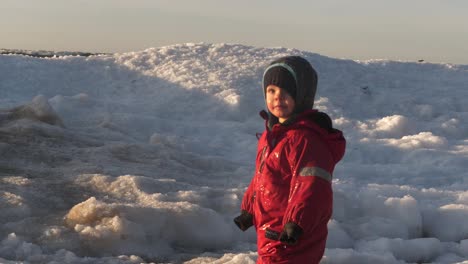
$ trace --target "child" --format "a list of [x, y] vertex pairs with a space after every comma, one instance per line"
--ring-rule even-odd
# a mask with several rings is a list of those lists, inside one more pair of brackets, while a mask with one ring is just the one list
[[264, 95], [268, 112], [262, 111], [261, 115], [266, 121], [266, 128], [258, 143], [255, 174], [243, 198], [240, 215], [233, 220], [243, 232], [254, 224], [257, 233], [258, 259], [257, 263], [293, 263], [302, 264], [319, 262], [324, 253], [328, 231], [327, 224], [332, 214], [332, 202], [333, 196], [331, 183], [333, 171], [336, 164], [344, 156], [345, 140], [341, 131], [334, 129], [330, 118], [325, 114], [312, 109], [317, 85], [317, 74], [308, 61], [298, 56], [289, 56], [274, 60], [264, 72], [263, 81]]

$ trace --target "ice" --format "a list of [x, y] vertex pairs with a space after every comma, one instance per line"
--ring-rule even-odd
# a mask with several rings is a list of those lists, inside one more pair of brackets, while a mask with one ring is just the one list
[[425, 221], [425, 228], [430, 236], [436, 237], [443, 241], [459, 241], [465, 239], [468, 235], [468, 222], [464, 220], [468, 217], [468, 205], [464, 204], [446, 204], [434, 210], [427, 210], [424, 215]]
[[381, 238], [371, 241], [362, 241], [357, 243], [356, 247], [359, 251], [373, 253], [384, 253], [391, 252], [396, 258], [410, 263], [419, 262], [427, 263], [432, 261], [434, 258], [442, 253], [443, 247], [439, 240], [432, 238], [421, 238], [408, 240], [396, 239]]
[[1, 243], [0, 252], [2, 256], [10, 259], [30, 259], [42, 254], [42, 251], [39, 246], [35, 245], [31, 243], [25, 242], [18, 238], [15, 233], [10, 233]]
[[383, 118], [376, 121], [375, 126], [375, 132], [385, 137], [398, 138], [408, 134], [411, 131], [410, 122], [405, 116], [399, 115], [394, 115], [392, 116], [388, 116]]
[[329, 232], [327, 240], [327, 248], [352, 248], [354, 243], [353, 239], [350, 236], [340, 225], [337, 221], [333, 219], [329, 221], [328, 226]]
[[2, 111], [0, 118], [0, 122], [10, 122], [18, 120], [25, 119], [42, 122], [53, 125], [63, 126], [63, 122], [53, 109], [49, 104], [46, 98], [42, 95], [37, 95], [39, 96], [34, 97], [30, 103], [25, 105], [20, 106], [6, 111]]
[[264, 67], [274, 59], [286, 55], [301, 55], [311, 62], [318, 71], [319, 83], [315, 107], [330, 114], [336, 127], [343, 131], [348, 141], [346, 155], [334, 172], [334, 209], [323, 263], [337, 264], [412, 263], [468, 263], [468, 172], [467, 103], [468, 66], [381, 60], [357, 61], [336, 59], [305, 51], [281, 48], [262, 48], [233, 44], [189, 43], [118, 54], [106, 54], [88, 57], [66, 56], [39, 58], [16, 55], [0, 55], [0, 241], [0, 263], [255, 263], [257, 258], [255, 230], [239, 231], [231, 219], [239, 213], [240, 202], [253, 173], [257, 139], [255, 134], [264, 130], [264, 123], [257, 113], [266, 106], [262, 100], [261, 79]]
[[404, 136], [400, 139], [394, 139], [386, 140], [388, 144], [396, 146], [400, 148], [406, 149], [427, 148], [437, 148], [441, 147], [445, 145], [447, 140], [443, 137], [437, 136], [432, 134], [432, 132], [421, 132], [420, 134]]

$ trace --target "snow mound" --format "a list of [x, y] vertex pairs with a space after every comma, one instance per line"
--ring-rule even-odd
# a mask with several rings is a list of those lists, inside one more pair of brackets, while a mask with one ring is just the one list
[[99, 254], [124, 252], [143, 255], [147, 257], [166, 257], [172, 255], [174, 246], [195, 250], [213, 250], [223, 248], [232, 243], [232, 234], [233, 228], [230, 221], [211, 209], [187, 202], [166, 202], [160, 193], [148, 193], [139, 189], [136, 178], [129, 176], [124, 176], [114, 179], [101, 175], [88, 175], [78, 179], [81, 185], [92, 185], [109, 197], [123, 197], [126, 203], [119, 203], [105, 202], [92, 197], [74, 206], [65, 217], [66, 225], [79, 234], [81, 240], [85, 241], [93, 250], [94, 254]]
[[56, 126], [64, 127], [63, 123], [61, 119], [50, 105], [47, 100], [45, 96], [39, 95], [34, 97], [32, 101], [28, 104], [16, 107], [12, 109], [7, 110], [3, 110], [0, 114], [0, 124], [3, 122], [12, 122], [23, 119], [26, 119], [34, 121], [41, 122]]
[[335, 59], [304, 51], [281, 48], [260, 48], [234, 44], [189, 43], [125, 53], [96, 56], [58, 56], [47, 58], [0, 54], [0, 157], [0, 263], [252, 263], [257, 259], [254, 229], [241, 233], [231, 220], [238, 214], [243, 194], [252, 177], [257, 143], [256, 133], [264, 131], [264, 123], [257, 113], [265, 107], [261, 86], [261, 78], [266, 65], [276, 58], [287, 55], [301, 55], [313, 64], [319, 76], [315, 107], [329, 114], [336, 128], [343, 130], [347, 141], [346, 155], [334, 171], [334, 213], [329, 225], [329, 238], [323, 263], [407, 263], [422, 262], [449, 264], [466, 262], [468, 258], [467, 238], [468, 140], [468, 106], [466, 102], [468, 77], [466, 65], [457, 65], [385, 61], [356, 61]]

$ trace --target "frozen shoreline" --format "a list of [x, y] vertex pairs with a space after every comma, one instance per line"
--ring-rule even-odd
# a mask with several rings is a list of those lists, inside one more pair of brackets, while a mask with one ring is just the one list
[[468, 118], [467, 96], [468, 66], [463, 65], [378, 61], [361, 62], [335, 59], [297, 50], [260, 48], [226, 44], [181, 44], [136, 52], [88, 57], [80, 56], [37, 58], [18, 55], [0, 55], [0, 152], [2, 156], [0, 163], [0, 262], [57, 263], [183, 263], [255, 263], [255, 236], [252, 230], [242, 234], [232, 223], [232, 217], [238, 213], [240, 200], [251, 176], [256, 146], [255, 132], [262, 132], [263, 124], [257, 114], [264, 106], [261, 96], [260, 81], [263, 67], [275, 57], [293, 54], [303, 55], [318, 69], [319, 79], [316, 107], [330, 114], [338, 128], [343, 130], [348, 141], [347, 153], [336, 169], [334, 177], [334, 211], [324, 263], [468, 263], [468, 173], [468, 125], [462, 121]]

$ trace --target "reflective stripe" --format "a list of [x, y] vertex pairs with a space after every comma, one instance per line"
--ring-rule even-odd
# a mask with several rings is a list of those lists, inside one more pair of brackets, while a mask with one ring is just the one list
[[264, 71], [263, 78], [264, 78], [269, 69], [279, 66], [284, 68], [290, 72], [297, 84], [297, 77], [295, 72], [292, 67], [285, 63], [276, 63], [271, 65]]
[[317, 167], [305, 167], [301, 169], [299, 173], [299, 176], [314, 176], [319, 177], [330, 182], [331, 182], [332, 178], [332, 174], [325, 170], [321, 168]]

